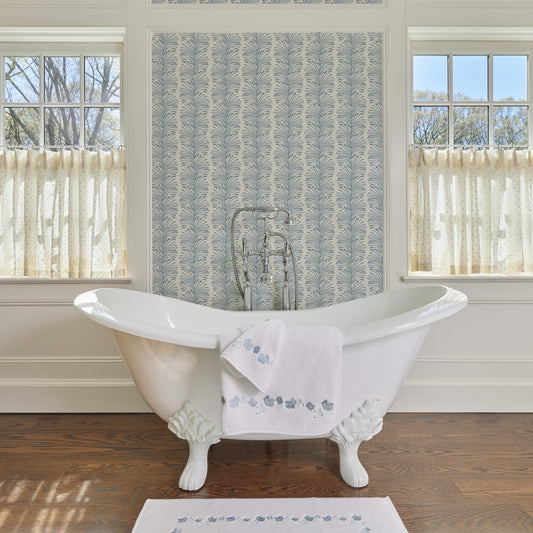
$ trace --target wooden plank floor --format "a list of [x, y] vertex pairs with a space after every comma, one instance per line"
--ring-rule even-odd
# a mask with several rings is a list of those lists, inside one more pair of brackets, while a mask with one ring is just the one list
[[393, 414], [386, 415], [383, 431], [371, 441], [361, 445], [360, 456], [370, 475], [369, 487], [354, 490], [343, 483], [338, 472], [338, 454], [336, 444], [323, 440], [262, 442], [224, 441], [211, 447], [209, 472], [206, 485], [195, 493], [185, 493], [176, 486], [179, 474], [187, 459], [187, 444], [172, 435], [161, 420], [150, 414], [88, 414], [0, 415], [0, 531], [9, 533], [98, 532], [129, 532], [146, 498], [299, 497], [390, 497], [410, 533], [510, 533], [533, 532], [533, 414]]

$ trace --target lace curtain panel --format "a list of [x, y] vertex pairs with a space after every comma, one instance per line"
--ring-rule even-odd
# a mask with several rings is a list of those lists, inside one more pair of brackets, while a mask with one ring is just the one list
[[56, 151], [30, 149], [12, 150], [0, 150], [0, 277], [68, 278], [116, 278], [125, 275], [125, 154], [124, 150], [96, 151], [67, 149]]
[[444, 275], [494, 274], [515, 275], [533, 272], [533, 151], [529, 149], [430, 149], [415, 147], [409, 150], [410, 258], [410, 271]]

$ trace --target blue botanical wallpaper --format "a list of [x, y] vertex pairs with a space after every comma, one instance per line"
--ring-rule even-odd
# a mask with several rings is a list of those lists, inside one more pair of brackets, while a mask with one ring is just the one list
[[194, 4], [349, 4], [372, 5], [382, 5], [385, 0], [152, 0], [152, 5], [171, 5]]
[[[229, 224], [234, 211], [242, 206], [273, 205], [289, 209], [296, 224], [286, 227], [274, 221], [275, 229], [285, 233], [293, 245], [299, 270], [301, 308], [322, 306], [380, 292], [383, 284], [383, 118], [382, 61], [383, 45], [381, 33], [208, 33], [156, 33], [152, 40], [152, 181], [153, 292], [219, 308], [238, 309], [241, 305], [231, 261]], [[275, 273], [276, 285], [257, 284], [254, 289], [254, 307], [262, 310], [279, 301], [280, 274]], [[238, 239], [245, 235], [252, 246], [260, 228], [253, 218], [242, 217], [244, 230], [239, 227]], [[250, 274], [254, 283], [259, 274], [253, 267]]]

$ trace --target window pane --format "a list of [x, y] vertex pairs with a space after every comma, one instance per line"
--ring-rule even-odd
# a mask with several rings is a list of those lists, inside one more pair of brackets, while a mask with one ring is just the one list
[[60, 145], [74, 146], [78, 145], [80, 141], [79, 135], [80, 131], [80, 112], [79, 108], [45, 108], [44, 116], [45, 124], [45, 144], [53, 146], [62, 146]]
[[461, 145], [481, 145], [488, 144], [488, 108], [484, 106], [454, 107], [454, 144]]
[[414, 106], [414, 140], [415, 144], [430, 145], [436, 144], [440, 145], [448, 143], [448, 108], [444, 106]]
[[80, 102], [80, 57], [44, 57], [44, 92], [45, 102], [63, 103]]
[[413, 58], [413, 97], [415, 101], [446, 101], [448, 98], [448, 79], [447, 56], [415, 55]]
[[87, 108], [85, 118], [85, 144], [93, 146], [96, 145], [119, 147], [120, 143], [120, 110], [115, 108]]
[[20, 146], [39, 145], [39, 113], [37, 108], [6, 108], [4, 115], [5, 137], [5, 144], [11, 146]]
[[85, 57], [85, 102], [92, 103], [120, 103], [120, 57]]
[[493, 96], [495, 101], [514, 101], [527, 100], [527, 89], [528, 85], [527, 74], [527, 56], [493, 56]]
[[12, 56], [14, 57], [4, 57], [4, 97], [6, 102], [13, 103], [37, 103], [39, 100], [39, 57]]
[[464, 101], [486, 101], [488, 98], [488, 56], [472, 56], [453, 56], [453, 94], [455, 100]]
[[494, 143], [501, 146], [514, 145], [528, 145], [528, 108], [525, 106], [499, 106], [494, 108]]

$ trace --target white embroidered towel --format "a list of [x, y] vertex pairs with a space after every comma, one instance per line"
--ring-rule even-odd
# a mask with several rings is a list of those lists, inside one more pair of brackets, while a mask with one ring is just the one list
[[[338, 424], [342, 357], [342, 335], [339, 329], [331, 327], [286, 327], [282, 323], [276, 326], [268, 325], [270, 332], [276, 330], [281, 336], [277, 354], [270, 359], [271, 365], [256, 361], [270, 381], [267, 389], [262, 390], [255, 386], [243, 372], [243, 367], [239, 365], [239, 378], [234, 370], [229, 372], [224, 362], [221, 366], [222, 413], [222, 433], [227, 436], [253, 433], [290, 435], [311, 437], [325, 435]], [[221, 358], [223, 362], [226, 348], [240, 346], [243, 356], [258, 358], [266, 352], [251, 334], [260, 330], [257, 325], [243, 333], [237, 329], [225, 330], [220, 338]]]
[[[280, 320], [266, 320], [247, 329], [234, 340], [222, 350], [221, 361], [225, 368], [238, 379], [245, 378], [259, 390], [265, 392], [270, 385], [283, 336], [285, 328], [284, 323]], [[233, 330], [227, 333], [230, 339], [236, 334]]]

